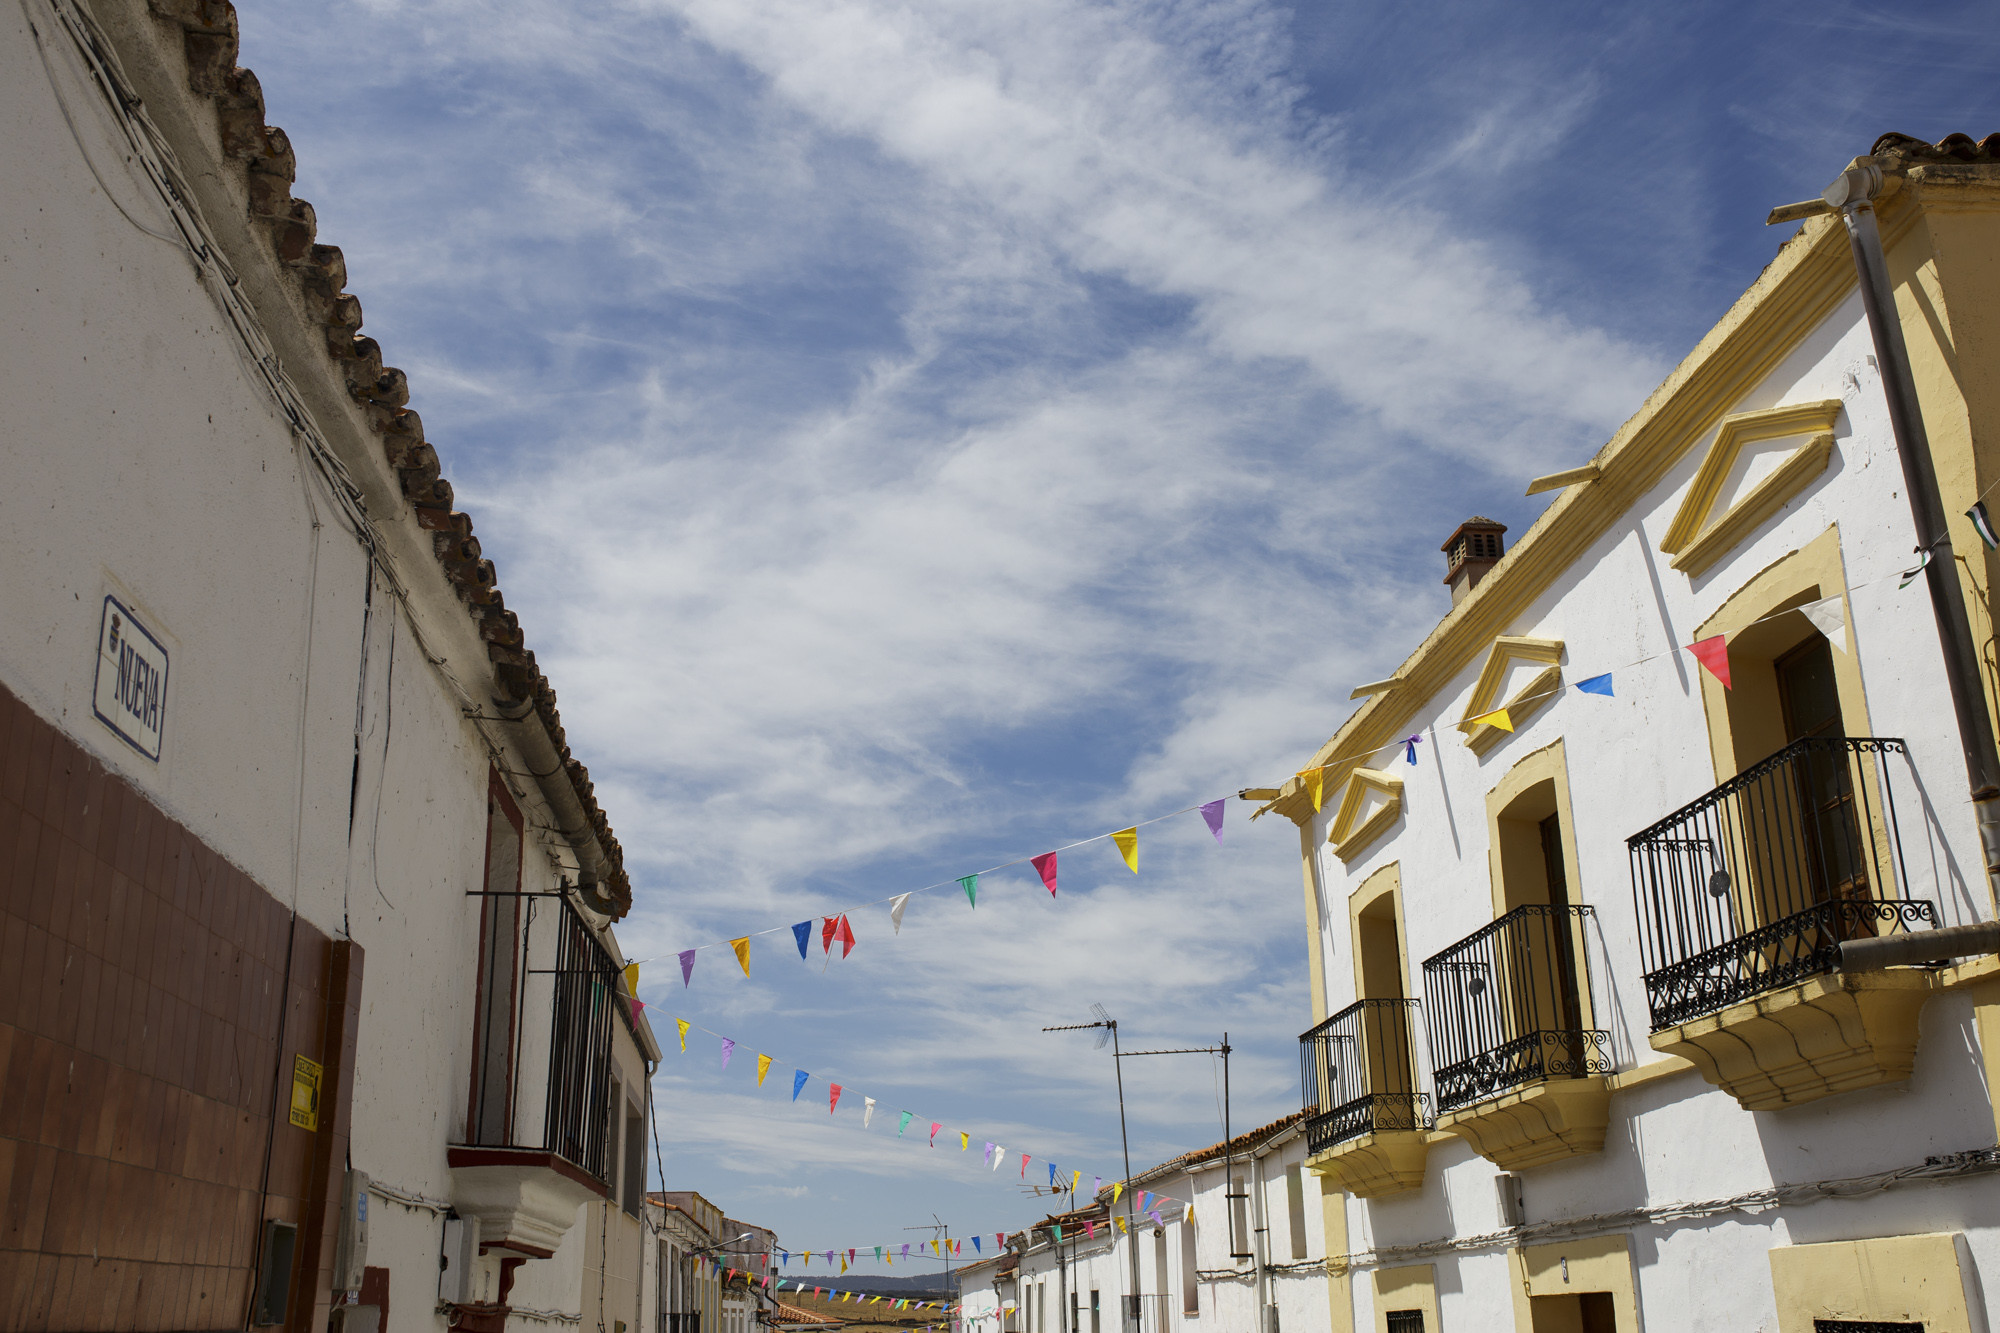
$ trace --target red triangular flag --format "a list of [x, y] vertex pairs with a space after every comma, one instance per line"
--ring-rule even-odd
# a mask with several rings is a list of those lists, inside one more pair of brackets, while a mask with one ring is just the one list
[[843, 943], [843, 958], [847, 957], [856, 942], [847, 915], [843, 913], [839, 917], [834, 937]]
[[1057, 852], [1050, 852], [1030, 858], [1032, 864], [1038, 872], [1045, 886], [1054, 897], [1057, 891]]
[[1686, 646], [1688, 651], [1727, 689], [1731, 688], [1731, 678], [1725, 636], [1718, 634]]
[[823, 952], [830, 952], [830, 946], [835, 934], [839, 918], [830, 916], [823, 918], [821, 933]]
[[837, 1110], [837, 1104], [843, 1090], [842, 1085], [836, 1083], [830, 1085], [830, 1114]]

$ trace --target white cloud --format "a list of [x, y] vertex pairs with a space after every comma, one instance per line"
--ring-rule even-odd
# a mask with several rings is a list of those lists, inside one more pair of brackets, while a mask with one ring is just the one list
[[[1345, 715], [1347, 691], [1417, 641], [1446, 605], [1429, 549], [1470, 504], [1543, 460], [1587, 453], [1652, 383], [1648, 358], [1540, 307], [1485, 247], [1401, 197], [1397, 164], [1333, 142], [1297, 110], [1275, 12], [1254, 4], [873, 5], [852, 0], [696, 0], [676, 8], [437, 5], [375, 9], [355, 41], [301, 48], [294, 77], [321, 80], [324, 120], [288, 118], [326, 238], [344, 245], [374, 332], [399, 364], [545, 667], [641, 887], [621, 936], [631, 957], [659, 955], [900, 891], [1284, 776]], [[1104, 845], [1068, 854], [1054, 902], [1021, 870], [994, 878], [971, 911], [953, 888], [914, 902], [899, 938], [880, 907], [857, 912], [853, 959], [800, 964], [787, 932], [758, 938], [748, 982], [725, 950], [705, 953], [687, 992], [667, 964], [647, 970], [645, 997], [745, 1043], [729, 1073], [670, 1063], [658, 1086], [670, 1168], [706, 1188], [797, 1190], [798, 1215], [830, 1226], [842, 1188], [867, 1194], [869, 1228], [933, 1185], [1000, 1226], [1032, 1206], [846, 1124], [737, 1079], [754, 1049], [975, 1134], [1113, 1173], [1109, 1064], [1082, 1036], [1041, 1034], [1103, 1000], [1134, 1040], [1203, 1045], [1230, 1029], [1239, 1127], [1296, 1105], [1295, 1033], [1307, 1022], [1296, 839], [1234, 803], [1219, 847], [1192, 815], [1144, 831], [1136, 880]], [[1196, 1057], [1127, 1067], [1135, 1159], [1143, 1163], [1218, 1136], [1213, 1069]], [[423, 130], [342, 135], [331, 126], [426, 96]]]

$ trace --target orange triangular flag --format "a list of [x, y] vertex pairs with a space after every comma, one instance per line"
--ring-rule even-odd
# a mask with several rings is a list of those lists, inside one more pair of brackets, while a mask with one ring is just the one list
[[1686, 646], [1687, 650], [1727, 689], [1731, 688], [1731, 678], [1725, 636], [1718, 634]]

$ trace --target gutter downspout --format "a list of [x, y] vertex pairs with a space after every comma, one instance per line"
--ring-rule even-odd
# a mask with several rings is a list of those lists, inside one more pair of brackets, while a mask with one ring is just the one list
[[1269, 1333], [1276, 1333], [1270, 1327], [1269, 1305], [1267, 1300], [1268, 1224], [1265, 1214], [1265, 1183], [1264, 1160], [1267, 1149], [1253, 1153], [1251, 1164], [1251, 1206], [1253, 1266], [1253, 1295], [1256, 1303], [1255, 1326]]
[[1825, 206], [1840, 215], [1849, 236], [1861, 295], [1882, 374], [1883, 389], [1900, 458], [1920, 550], [1930, 555], [1924, 568], [1962, 744], [1990, 895], [2000, 909], [2000, 759], [1980, 673], [1977, 652], [1957, 571], [1932, 456], [1875, 215], [1874, 202], [1900, 187], [1900, 177], [1885, 176], [1880, 159], [1862, 158], [1840, 174], [1821, 196]]

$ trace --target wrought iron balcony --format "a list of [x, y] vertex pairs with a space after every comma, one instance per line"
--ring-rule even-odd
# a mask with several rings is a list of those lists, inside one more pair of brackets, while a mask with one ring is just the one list
[[1419, 1007], [1416, 1000], [1359, 1000], [1301, 1035], [1300, 1048], [1308, 1153], [1316, 1154], [1339, 1143], [1378, 1131], [1416, 1131], [1431, 1128], [1430, 1097], [1416, 1091], [1410, 1031]]
[[1628, 840], [1652, 1028], [1655, 1033], [1836, 969], [1840, 942], [1937, 922], [1935, 904], [1909, 897], [1887, 756], [1907, 754], [1901, 738], [1831, 738], [1800, 739]]
[[571, 902], [557, 898], [553, 923], [536, 923], [541, 900], [528, 899], [528, 913], [518, 944], [517, 1010], [505, 1019], [512, 1028], [512, 1050], [507, 1053], [507, 1115], [477, 1117], [467, 1146], [522, 1149], [551, 1153], [600, 1182], [609, 1182], [609, 1099], [613, 1021], [634, 1025], [628, 1003], [618, 992], [619, 968]]
[[1589, 906], [1533, 904], [1521, 906], [1424, 962], [1425, 1003], [1437, 1105], [1449, 1112], [1537, 1081], [1610, 1072], [1609, 1033], [1581, 1027], [1589, 978], [1577, 927], [1594, 912]]

